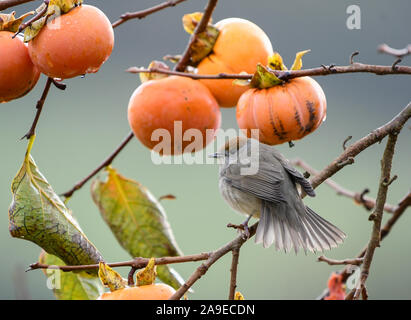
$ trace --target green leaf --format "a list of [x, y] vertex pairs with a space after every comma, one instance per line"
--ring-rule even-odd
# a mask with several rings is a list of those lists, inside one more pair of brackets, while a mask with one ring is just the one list
[[[45, 276], [57, 276], [53, 273], [59, 272], [58, 279], [58, 288], [53, 288], [53, 292], [57, 299], [62, 300], [95, 300], [104, 293], [104, 288], [100, 280], [97, 276], [90, 275], [85, 272], [62, 272], [58, 270], [44, 270]], [[43, 264], [61, 266], [65, 265], [63, 261], [54, 255], [48, 254], [43, 250], [39, 258], [39, 262]]]
[[[167, 219], [164, 209], [154, 196], [143, 186], [137, 182], [126, 178], [117, 173], [115, 169], [111, 168], [107, 168], [108, 176], [105, 182], [97, 179], [93, 183], [91, 189], [93, 199], [100, 211], [104, 219], [112, 231], [123, 248], [133, 257], [152, 257], [177, 256], [181, 254], [173, 235], [172, 231]], [[167, 266], [162, 265], [157, 267], [158, 277], [164, 282], [175, 288], [181, 286], [181, 277], [175, 275], [173, 270]]]
[[[96, 264], [102, 260], [102, 256], [91, 242], [87, 238], [81, 229], [69, 210], [64, 204], [38, 169], [30, 153], [35, 137], [31, 137], [23, 164], [12, 183], [12, 192], [13, 196], [9, 211], [9, 230], [12, 237], [28, 240], [33, 242], [42, 247], [45, 251], [58, 257], [64, 261], [67, 265], [73, 265]], [[93, 273], [91, 269], [88, 273]]]

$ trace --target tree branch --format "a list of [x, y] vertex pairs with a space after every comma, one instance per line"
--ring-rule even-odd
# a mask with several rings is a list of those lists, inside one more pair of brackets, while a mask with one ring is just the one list
[[385, 150], [381, 162], [381, 174], [379, 186], [378, 196], [377, 196], [375, 209], [372, 215], [373, 219], [373, 227], [370, 240], [363, 261], [360, 280], [353, 297], [354, 299], [358, 299], [362, 291], [364, 290], [366, 281], [368, 277], [371, 265], [376, 248], [380, 246], [381, 235], [380, 234], [384, 209], [384, 205], [386, 201], [390, 178], [391, 174], [392, 162], [395, 151], [395, 147], [399, 131], [389, 135]]
[[34, 1], [36, 0], [1, 0], [0, 3], [0, 11], [7, 9], [11, 7], [17, 6], [22, 4]]
[[143, 10], [135, 12], [128, 12], [122, 15], [119, 20], [118, 20], [112, 24], [112, 27], [115, 28], [119, 26], [129, 20], [134, 19], [140, 19], [144, 18], [149, 15], [169, 7], [173, 7], [182, 2], [187, 1], [185, 0], [175, 0], [173, 1], [166, 1], [150, 8]]
[[51, 85], [54, 81], [53, 79], [49, 77], [46, 82], [46, 84], [41, 97], [38, 101], [36, 107], [37, 111], [31, 127], [29, 130], [21, 139], [27, 138], [28, 141], [33, 135], [35, 135], [36, 128], [44, 105], [50, 89]]
[[[343, 187], [331, 179], [328, 179], [323, 182], [325, 183], [334, 190], [336, 191], [337, 195], [341, 195], [353, 199], [355, 203], [363, 205], [365, 209], [370, 210], [374, 208], [376, 203], [375, 199], [369, 198], [364, 195], [370, 191], [366, 189], [362, 192], [354, 192]], [[295, 166], [301, 167], [312, 176], [316, 176], [320, 173], [311, 166], [301, 159], [295, 159], [290, 162]], [[384, 209], [386, 212], [393, 213], [397, 207], [389, 204], [385, 204]]]
[[230, 282], [229, 295], [228, 299], [230, 300], [234, 300], [235, 296], [235, 291], [237, 287], [237, 277], [239, 258], [240, 248], [233, 248], [232, 253], [232, 262], [230, 270], [231, 275]]
[[130, 132], [124, 139], [123, 141], [110, 156], [109, 156], [95, 169], [86, 177], [77, 183], [73, 188], [66, 192], [60, 195], [66, 198], [70, 198], [74, 193], [76, 191], [80, 189], [92, 178], [96, 175], [104, 168], [110, 165], [118, 155], [132, 139], [134, 137], [134, 133]]
[[319, 256], [321, 257], [318, 257], [317, 261], [321, 262], [325, 262], [330, 265], [361, 265], [363, 262], [363, 258], [346, 259], [342, 260], [336, 260], [328, 258], [324, 256]]
[[184, 72], [190, 61], [192, 52], [191, 48], [197, 39], [198, 35], [205, 31], [211, 18], [213, 12], [217, 4], [218, 0], [209, 0], [209, 1], [202, 17], [201, 21], [200, 21], [191, 37], [189, 42], [181, 58], [175, 67], [175, 71]]

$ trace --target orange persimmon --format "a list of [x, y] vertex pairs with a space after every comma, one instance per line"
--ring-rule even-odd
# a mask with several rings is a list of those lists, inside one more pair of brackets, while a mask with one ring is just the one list
[[50, 77], [64, 79], [71, 78], [89, 73], [94, 73], [98, 71], [102, 65], [110, 57], [114, 44], [114, 33], [110, 22], [104, 13], [99, 9], [93, 6], [87, 5], [81, 5], [58, 17], [45, 25], [37, 36], [29, 42], [29, 51], [32, 61], [39, 69], [43, 73]]
[[[231, 73], [236, 74], [242, 72], [253, 74], [256, 70], [258, 62], [266, 66], [268, 57], [273, 54], [273, 50], [272, 45], [268, 37], [263, 30], [253, 23], [247, 20], [238, 18], [229, 18], [216, 23], [215, 27], [220, 31], [212, 52], [198, 64], [198, 74], [208, 74]], [[233, 85], [233, 80], [201, 80], [201, 82], [207, 86], [215, 97], [221, 107], [235, 107], [240, 96], [250, 87]]]
[[35, 67], [30, 58], [27, 47], [19, 37], [12, 39], [13, 33], [8, 31], [0, 31], [0, 103], [9, 101], [23, 96], [29, 92], [36, 84], [39, 78], [40, 74], [39, 70]]
[[165, 284], [153, 284], [149, 285], [131, 287], [122, 289], [111, 292], [103, 293], [97, 300], [167, 300], [176, 292], [173, 288]]
[[275, 145], [300, 139], [314, 131], [318, 128], [325, 119], [326, 115], [326, 97], [321, 87], [316, 81], [309, 77], [302, 77], [289, 80], [283, 84], [264, 89], [253, 88], [247, 91], [242, 95], [238, 103], [236, 114], [238, 124], [241, 129], [245, 129], [249, 138], [252, 134], [251, 129], [259, 129], [259, 140], [266, 144]]
[[[133, 94], [129, 102], [128, 113], [129, 123], [136, 137], [147, 147], [165, 155], [173, 155], [185, 152], [192, 152], [200, 150], [213, 140], [216, 130], [220, 127], [221, 115], [218, 104], [209, 90], [201, 82], [185, 77], [172, 76], [162, 79], [148, 81], [139, 86]], [[157, 149], [160, 144], [168, 144], [168, 148]], [[170, 140], [166, 142], [163, 134], [168, 133]]]

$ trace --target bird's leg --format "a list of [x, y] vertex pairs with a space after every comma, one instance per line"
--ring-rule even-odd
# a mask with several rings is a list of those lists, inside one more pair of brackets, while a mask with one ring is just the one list
[[252, 214], [248, 216], [248, 217], [244, 222], [239, 225], [235, 225], [230, 223], [226, 226], [229, 228], [232, 228], [243, 231], [243, 236], [246, 240], [247, 239], [250, 237], [250, 233], [248, 224], [253, 215]]

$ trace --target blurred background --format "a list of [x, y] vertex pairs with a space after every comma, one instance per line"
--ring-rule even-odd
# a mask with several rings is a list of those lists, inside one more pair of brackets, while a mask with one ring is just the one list
[[[138, 76], [123, 72], [130, 66], [147, 66], [153, 59], [161, 59], [164, 55], [181, 53], [189, 40], [181, 25], [182, 14], [202, 10], [207, 2], [190, 0], [173, 8], [169, 8], [141, 20], [129, 21], [115, 30], [116, 46], [110, 59], [97, 74], [66, 81], [68, 87], [65, 93], [53, 88], [47, 100], [38, 128], [36, 142], [32, 153], [39, 167], [58, 194], [66, 191], [93, 169], [114, 150], [129, 130], [126, 114], [129, 97], [139, 84]], [[291, 65], [297, 51], [311, 48], [312, 52], [304, 57], [304, 68], [333, 64], [346, 65], [352, 52], [360, 51], [355, 60], [365, 63], [391, 65], [395, 58], [377, 53], [378, 44], [386, 43], [395, 48], [402, 48], [410, 42], [411, 2], [407, 0], [319, 1], [226, 0], [219, 3], [213, 16], [214, 21], [229, 17], [241, 17], [255, 22], [268, 34], [276, 51], [280, 52], [287, 65]], [[227, 223], [241, 223], [243, 218], [232, 211], [218, 194], [218, 165], [154, 165], [151, 161], [150, 152], [135, 139], [130, 143], [113, 164], [121, 173], [144, 184], [158, 197], [170, 193], [176, 196], [176, 200], [163, 202], [178, 243], [186, 255], [214, 250], [234, 238], [237, 232], [226, 228]], [[290, 149], [287, 144], [278, 147], [288, 159], [299, 157], [320, 170], [342, 152], [342, 143], [349, 134], [356, 140], [393, 118], [411, 99], [411, 76], [378, 76], [370, 74], [347, 74], [315, 78], [326, 93], [328, 104], [327, 121], [316, 131]], [[37, 260], [40, 248], [30, 242], [12, 239], [8, 232], [8, 207], [11, 200], [10, 184], [23, 160], [27, 141], [19, 141], [30, 127], [35, 111], [35, 104], [40, 96], [46, 80], [43, 75], [34, 91], [24, 98], [0, 106], [0, 209], [0, 255], [1, 259], [0, 298], [54, 299], [52, 292], [47, 289], [45, 276], [39, 270], [25, 273], [24, 269]], [[317, 262], [314, 254], [286, 254], [257, 246], [250, 240], [241, 250], [237, 289], [248, 299], [313, 299], [321, 293], [331, 272], [340, 268]], [[367, 286], [372, 299], [411, 299], [411, 261], [410, 240], [411, 212], [406, 212], [376, 252]], [[373, 226], [368, 220], [369, 212], [345, 198], [338, 196], [326, 184], [317, 188], [317, 198], [304, 200], [307, 204], [347, 233], [348, 239], [338, 248], [326, 253], [328, 257], [339, 259], [355, 257], [368, 241]], [[96, 245], [109, 262], [128, 260], [129, 256], [120, 246], [102, 219], [91, 199], [88, 184], [70, 200], [69, 205], [89, 239]], [[360, 154], [353, 165], [335, 175], [334, 179], [348, 189], [359, 191], [369, 187], [372, 198], [376, 196], [384, 142]], [[411, 178], [410, 167], [411, 152], [409, 123], [400, 136], [393, 164], [393, 173], [400, 176], [389, 188], [388, 203], [396, 204], [409, 191]], [[231, 254], [219, 261], [196, 284], [189, 299], [226, 299], [228, 295]], [[124, 12], [141, 10], [162, 2], [145, 0], [97, 1], [88, 0], [89, 4], [98, 5], [113, 22]], [[347, 7], [353, 3], [361, 7], [361, 30], [350, 30], [346, 28]], [[237, 128], [234, 108], [223, 111], [223, 129]], [[186, 279], [199, 263], [186, 263], [174, 266]], [[13, 8], [20, 14], [33, 9], [39, 2]], [[402, 64], [411, 65], [411, 57], [405, 57]], [[128, 269], [117, 269], [125, 275]]]

